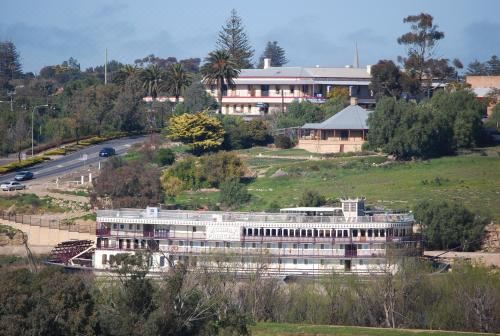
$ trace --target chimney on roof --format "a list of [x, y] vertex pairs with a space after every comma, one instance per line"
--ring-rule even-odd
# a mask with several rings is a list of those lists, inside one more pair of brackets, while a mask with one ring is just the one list
[[358, 98], [356, 97], [351, 97], [350, 100], [350, 105], [354, 106], [357, 105], [358, 105]]
[[264, 58], [264, 64], [263, 68], [266, 69], [271, 67], [271, 58]]

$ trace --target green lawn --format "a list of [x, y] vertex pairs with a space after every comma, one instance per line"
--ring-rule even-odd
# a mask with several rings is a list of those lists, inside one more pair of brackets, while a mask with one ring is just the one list
[[469, 333], [455, 332], [435, 331], [413, 330], [398, 330], [378, 328], [351, 327], [345, 326], [334, 326], [312, 325], [293, 324], [273, 323], [259, 323], [251, 328], [252, 336], [290, 336], [294, 335], [307, 336], [328, 335], [343, 336], [386, 336], [406, 336], [413, 335], [424, 336], [428, 335], [435, 336], [441, 336], [462, 335], [466, 336], [481, 335], [489, 335], [482, 333]]
[[[316, 161], [310, 160], [291, 160], [269, 159], [254, 157], [245, 158], [247, 164], [257, 171], [259, 177], [248, 183], [248, 188], [253, 197], [251, 201], [238, 210], [264, 211], [269, 208], [271, 203], [275, 203], [281, 207], [295, 206], [304, 190], [309, 189], [316, 190], [332, 200], [342, 196], [366, 196], [368, 205], [378, 205], [396, 209], [409, 209], [420, 200], [429, 199], [444, 199], [453, 200], [464, 204], [472, 210], [491, 217], [500, 221], [500, 174], [500, 147], [495, 147], [494, 150], [488, 150], [488, 155], [472, 154], [428, 160], [429, 161], [385, 163], [385, 157], [352, 157], [328, 159]], [[194, 203], [199, 204], [215, 203], [217, 199], [217, 192], [182, 193], [176, 200], [181, 204]], [[289, 175], [280, 177], [271, 177], [279, 168]]]

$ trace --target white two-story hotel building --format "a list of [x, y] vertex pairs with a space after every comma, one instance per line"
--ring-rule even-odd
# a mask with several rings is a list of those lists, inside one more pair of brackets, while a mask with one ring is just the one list
[[[335, 87], [344, 87], [348, 89], [349, 96], [356, 98], [360, 106], [371, 107], [376, 102], [369, 88], [371, 77], [371, 67], [362, 68], [350, 67], [340, 68], [318, 67], [269, 67], [270, 59], [265, 59], [264, 69], [242, 69], [239, 77], [235, 79], [235, 85], [231, 87], [223, 87], [221, 113], [245, 116], [257, 116], [280, 111], [286, 111], [288, 105], [294, 101], [308, 100], [317, 103], [321, 103], [325, 101], [328, 93]], [[217, 89], [215, 85], [208, 85], [206, 90], [217, 100]]]

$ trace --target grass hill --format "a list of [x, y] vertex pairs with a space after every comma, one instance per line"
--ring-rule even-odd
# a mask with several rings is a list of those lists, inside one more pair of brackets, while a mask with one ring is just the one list
[[[429, 199], [445, 199], [458, 201], [474, 211], [500, 222], [500, 145], [473, 153], [422, 161], [400, 162], [391, 162], [384, 156], [321, 158], [296, 149], [274, 151], [264, 148], [257, 148], [240, 152], [246, 162], [258, 176], [247, 184], [253, 199], [247, 204], [242, 206], [239, 210], [263, 211], [277, 206], [282, 207], [296, 206], [303, 191], [309, 189], [318, 191], [332, 201], [341, 196], [365, 196], [369, 205], [383, 206], [394, 209], [409, 209], [420, 200]], [[203, 192], [185, 192], [177, 197], [176, 202], [186, 205], [196, 205], [215, 204], [218, 198], [218, 192], [209, 191]]]

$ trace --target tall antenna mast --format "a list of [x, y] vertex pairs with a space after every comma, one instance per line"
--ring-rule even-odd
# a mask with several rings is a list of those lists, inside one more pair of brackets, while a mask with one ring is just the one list
[[353, 67], [355, 68], [359, 68], [359, 58], [357, 42], [355, 44], [355, 54]]
[[108, 52], [106, 47], [105, 52], [105, 57], [104, 74], [104, 83], [106, 86], [107, 82], [107, 70], [108, 56]]

